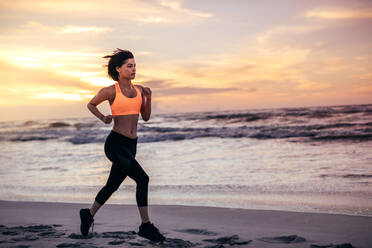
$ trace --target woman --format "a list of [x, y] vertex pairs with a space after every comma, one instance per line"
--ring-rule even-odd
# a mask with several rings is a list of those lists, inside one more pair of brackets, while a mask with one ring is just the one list
[[[140, 112], [144, 121], [148, 121], [151, 113], [151, 96], [152, 92], [149, 88], [138, 85], [132, 85], [131, 80], [135, 78], [136, 66], [133, 54], [127, 50], [116, 49], [113, 55], [104, 56], [103, 58], [110, 58], [108, 64], [108, 73], [111, 78], [118, 82], [113, 85], [101, 89], [96, 96], [93, 97], [86, 107], [98, 118], [105, 123], [110, 124], [114, 119], [114, 124], [112, 129], [105, 142], [104, 150], [107, 157], [112, 163], [111, 170], [106, 184], [96, 195], [95, 200], [90, 209], [80, 209], [81, 226], [80, 227], [82, 235], [86, 236], [91, 225], [94, 221], [93, 217], [99, 209], [119, 187], [123, 180], [128, 176], [136, 182], [136, 200], [142, 222], [139, 228], [138, 235], [153, 241], [162, 241], [166, 239], [150, 221], [148, 214], [148, 188], [149, 178], [135, 158], [137, 141], [137, 125]], [[105, 116], [98, 110], [96, 106], [106, 100], [109, 101], [112, 114]]]

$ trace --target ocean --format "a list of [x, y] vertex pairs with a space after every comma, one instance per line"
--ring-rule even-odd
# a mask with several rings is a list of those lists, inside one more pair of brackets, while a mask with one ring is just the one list
[[[137, 160], [149, 176], [149, 205], [156, 204], [226, 207], [231, 208], [282, 210], [304, 212], [338, 213], [351, 215], [372, 216], [372, 104], [358, 105], [261, 109], [209, 112], [166, 114], [153, 114], [149, 122], [139, 121], [138, 134]], [[104, 155], [103, 144], [112, 127], [93, 117], [79, 118], [0, 122], [0, 199], [16, 201], [78, 202], [91, 204], [98, 192], [105, 184], [112, 164]], [[106, 203], [135, 204], [135, 182], [128, 176], [120, 187]]]

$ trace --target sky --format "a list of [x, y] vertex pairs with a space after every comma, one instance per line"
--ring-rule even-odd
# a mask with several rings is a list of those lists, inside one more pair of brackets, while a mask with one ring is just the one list
[[[150, 87], [153, 93], [152, 114], [163, 113], [258, 109], [267, 108], [316, 106], [372, 103], [372, 1], [368, 0], [280, 0], [233, 0], [229, 1], [213, 0], [102, 0], [82, 1], [0, 0], [0, 121], [84, 117], [93, 116], [85, 106], [101, 88], [116, 83], [108, 77], [106, 65], [108, 60], [101, 57], [112, 53], [116, 48], [127, 49], [133, 52], [136, 61], [137, 73], [133, 83]], [[111, 114], [107, 100], [98, 107], [105, 114]]]

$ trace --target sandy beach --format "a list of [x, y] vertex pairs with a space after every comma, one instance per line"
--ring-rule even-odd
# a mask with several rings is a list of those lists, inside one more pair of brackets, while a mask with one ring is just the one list
[[140, 222], [137, 207], [133, 205], [105, 204], [95, 216], [94, 230], [86, 237], [81, 236], [79, 229], [80, 221], [78, 212], [80, 208], [91, 207], [87, 204], [68, 203], [0, 201], [0, 227], [1, 231], [0, 246], [5, 247], [206, 247], [281, 247], [352, 247], [365, 248], [372, 247], [372, 217], [316, 213], [305, 213], [284, 211], [262, 210], [254, 210], [227, 208], [166, 205], [149, 205], [149, 211], [151, 220], [168, 239], [162, 243], [153, 243], [136, 235]]

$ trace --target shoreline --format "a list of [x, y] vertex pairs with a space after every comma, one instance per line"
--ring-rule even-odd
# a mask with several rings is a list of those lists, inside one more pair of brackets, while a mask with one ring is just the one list
[[[353, 216], [372, 217], [372, 195], [368, 192], [295, 192], [291, 193], [285, 192], [261, 192], [253, 194], [250, 192], [240, 195], [238, 194], [222, 195], [218, 198], [212, 197], [204, 192], [197, 192], [193, 195], [186, 196], [178, 195], [176, 191], [163, 192], [161, 194], [152, 188], [155, 186], [151, 186], [151, 200], [150, 205], [205, 207], [233, 208], [249, 210], [262, 210], [285, 211], [303, 213], [315, 213], [338, 214]], [[75, 195], [73, 199], [64, 195], [61, 197], [61, 192], [58, 197], [58, 190], [47, 191], [54, 194], [47, 196], [51, 199], [38, 197], [38, 195], [32, 195], [32, 189], [14, 199], [5, 200], [3, 201], [40, 202], [82, 204], [91, 204], [91, 200], [95, 196], [90, 193]], [[119, 190], [120, 194], [113, 195], [110, 199], [110, 204], [130, 205], [135, 203], [135, 197], [132, 193], [135, 189], [135, 185], [128, 185], [122, 185]], [[195, 198], [201, 195], [205, 198]], [[93, 191], [99, 189], [94, 188], [89, 190]], [[167, 198], [164, 196], [173, 196]], [[80, 199], [78, 202], [74, 199]]]
[[[161, 247], [211, 247], [215, 245], [245, 247], [310, 247], [316, 245], [321, 248], [331, 244], [351, 244], [347, 247], [372, 247], [372, 238], [369, 231], [372, 227], [372, 217], [337, 214], [296, 212], [277, 210], [266, 210], [214, 207], [171, 205], [149, 205], [149, 212], [150, 219], [168, 239]], [[94, 233], [87, 237], [81, 237], [79, 228], [80, 222], [78, 213], [80, 208], [89, 208], [91, 204], [79, 203], [13, 201], [0, 200], [0, 223], [2, 229], [0, 241], [4, 247], [10, 247], [15, 245], [28, 245], [32, 247], [51, 247], [63, 244], [68, 248], [78, 244], [82, 247], [111, 247], [115, 244], [124, 244], [128, 247], [135, 247], [139, 245], [143, 247], [151, 247], [158, 246], [136, 235], [140, 221], [137, 205], [115, 204], [106, 203], [95, 215]], [[7, 233], [11, 230], [13, 231], [13, 235]]]

